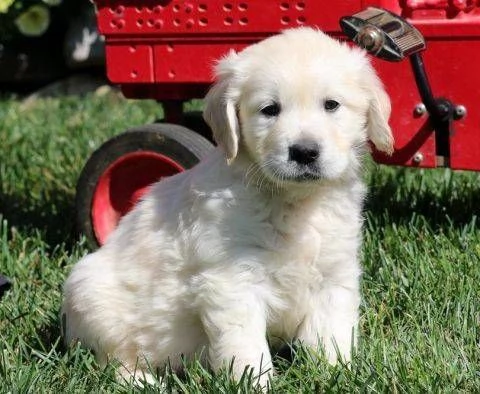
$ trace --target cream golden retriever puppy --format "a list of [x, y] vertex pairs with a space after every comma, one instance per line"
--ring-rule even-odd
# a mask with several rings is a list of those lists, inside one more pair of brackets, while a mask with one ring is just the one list
[[358, 253], [361, 240], [362, 207], [365, 191], [361, 178], [361, 157], [368, 148], [369, 139], [380, 151], [390, 153], [394, 147], [389, 123], [390, 102], [364, 52], [340, 43], [317, 30], [301, 28], [286, 31], [219, 60], [216, 70], [217, 81], [206, 97], [205, 119], [212, 129], [219, 147], [205, 160], [190, 170], [159, 182], [122, 221], [103, 247], [82, 259], [73, 269], [65, 285], [64, 316], [66, 341], [79, 339], [83, 345], [93, 349], [101, 363], [111, 359], [120, 360], [124, 373], [153, 381], [148, 371], [169, 364], [179, 368], [183, 360], [197, 355], [215, 371], [233, 363], [234, 376], [240, 378], [246, 367], [251, 368], [264, 388], [272, 372], [270, 345], [280, 341], [298, 341], [315, 350], [323, 348], [329, 361], [334, 363], [339, 355], [347, 360], [354, 344], [360, 298]]

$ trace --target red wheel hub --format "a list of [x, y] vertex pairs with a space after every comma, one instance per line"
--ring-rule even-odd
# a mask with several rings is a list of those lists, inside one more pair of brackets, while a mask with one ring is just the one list
[[91, 210], [93, 229], [98, 242], [103, 245], [109, 235], [116, 227], [121, 217], [131, 210], [135, 204], [147, 191], [150, 185], [164, 177], [173, 175], [184, 170], [182, 166], [173, 160], [159, 153], [148, 151], [139, 151], [125, 154], [111, 164], [99, 179], [94, 193]]

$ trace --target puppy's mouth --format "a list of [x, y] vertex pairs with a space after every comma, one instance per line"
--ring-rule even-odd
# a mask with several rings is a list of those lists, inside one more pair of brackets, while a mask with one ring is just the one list
[[323, 179], [323, 175], [319, 169], [312, 170], [312, 169], [307, 168], [302, 170], [296, 169], [297, 170], [287, 172], [282, 178], [284, 181], [304, 183], [307, 182], [314, 182]]
[[317, 181], [323, 179], [323, 177], [321, 173], [317, 172], [314, 173], [310, 172], [306, 172], [293, 176], [289, 178], [285, 178], [285, 180], [289, 181], [300, 182], [310, 182]]
[[317, 182], [325, 178], [320, 168], [315, 164], [301, 165], [289, 163], [283, 165], [267, 166], [268, 172], [269, 177], [273, 179], [278, 182], [297, 183], [302, 183]]

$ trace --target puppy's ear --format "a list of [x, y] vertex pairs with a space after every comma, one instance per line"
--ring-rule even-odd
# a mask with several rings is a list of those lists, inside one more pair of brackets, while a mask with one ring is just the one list
[[393, 154], [394, 146], [394, 141], [391, 129], [388, 123], [391, 111], [391, 105], [389, 97], [385, 91], [381, 81], [372, 70], [370, 74], [368, 89], [370, 93], [370, 104], [367, 116], [367, 133], [369, 138], [378, 150], [389, 155]]
[[230, 165], [237, 155], [240, 136], [240, 128], [237, 116], [237, 106], [240, 94], [237, 79], [235, 75], [235, 71], [238, 55], [232, 51], [226, 57], [219, 61], [215, 69], [217, 80], [205, 97], [205, 106], [203, 114], [204, 119], [212, 130], [216, 143], [224, 149], [227, 161]]

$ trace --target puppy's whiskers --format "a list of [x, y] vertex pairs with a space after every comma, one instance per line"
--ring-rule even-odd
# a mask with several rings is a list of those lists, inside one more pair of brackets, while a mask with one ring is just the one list
[[258, 186], [259, 180], [260, 178], [264, 176], [261, 171], [261, 167], [256, 164], [257, 163], [252, 163], [247, 169], [244, 178], [245, 184], [247, 188], [253, 185], [254, 187]]
[[284, 173], [277, 168], [276, 168], [273, 173], [275, 181], [274, 182], [272, 190], [272, 195], [274, 190], [276, 187], [277, 192], [279, 192], [283, 189], [285, 177]]
[[244, 178], [246, 187], [254, 187], [258, 190], [265, 191], [267, 190], [272, 193], [272, 197], [277, 190], [278, 193], [281, 189], [281, 181], [279, 178], [278, 170], [274, 171], [272, 179], [265, 173], [271, 169], [270, 165], [273, 163], [273, 160], [268, 160], [260, 164], [256, 163], [252, 163], [246, 170]]
[[365, 171], [367, 167], [366, 163], [364, 159], [368, 154], [368, 148], [366, 144], [367, 143], [363, 141], [361, 142], [357, 142], [352, 145], [352, 151], [353, 151], [355, 155], [357, 160], [356, 162], [356, 166], [359, 171], [363, 172]]

